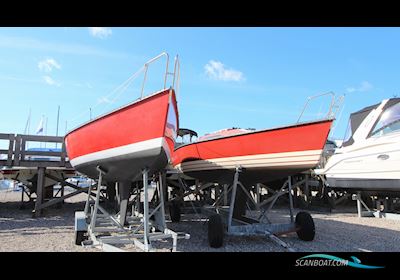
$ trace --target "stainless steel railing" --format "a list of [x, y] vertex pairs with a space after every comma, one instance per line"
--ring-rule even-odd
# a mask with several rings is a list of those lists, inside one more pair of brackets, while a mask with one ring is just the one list
[[328, 112], [326, 115], [326, 118], [332, 118], [334, 117], [334, 113], [333, 109], [335, 105], [335, 94], [332, 92], [329, 92], [325, 93], [319, 94], [312, 96], [308, 97], [304, 107], [298, 119], [297, 118], [297, 123], [301, 121], [300, 120], [309, 104], [310, 104], [310, 101], [327, 95], [331, 95], [332, 97]]
[[141, 99], [143, 98], [145, 85], [146, 83], [149, 65], [150, 65], [156, 61], [163, 57], [166, 57], [166, 65], [164, 79], [164, 88], [166, 88], [168, 77], [168, 75], [172, 75], [173, 77], [172, 83], [172, 87], [175, 88], [175, 82], [177, 86], [177, 87], [174, 92], [177, 92], [179, 87], [180, 66], [178, 55], [175, 58], [174, 68], [174, 72], [169, 72], [169, 54], [165, 52], [164, 52], [148, 61], [144, 64], [144, 78], [142, 84], [141, 95]]

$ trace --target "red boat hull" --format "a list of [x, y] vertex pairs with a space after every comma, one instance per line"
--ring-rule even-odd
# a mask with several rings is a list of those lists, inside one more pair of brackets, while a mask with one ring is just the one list
[[178, 127], [178, 114], [175, 93], [171, 88], [144, 98], [98, 118], [68, 133], [65, 138], [67, 152], [72, 166], [78, 171], [91, 177], [97, 177], [99, 172], [95, 169], [99, 165], [108, 171], [104, 179], [109, 182], [133, 181], [140, 178], [141, 170], [145, 168], [149, 169], [150, 174], [165, 168], [169, 161], [173, 150], [176, 132]]
[[189, 176], [205, 182], [231, 183], [236, 167], [240, 166], [243, 170], [240, 176], [241, 181], [248, 184], [272, 181], [307, 170], [314, 167], [318, 164], [332, 124], [333, 120], [324, 120], [265, 130], [252, 132], [209, 140], [201, 141], [181, 146], [176, 149], [173, 156], [173, 163], [176, 168]]

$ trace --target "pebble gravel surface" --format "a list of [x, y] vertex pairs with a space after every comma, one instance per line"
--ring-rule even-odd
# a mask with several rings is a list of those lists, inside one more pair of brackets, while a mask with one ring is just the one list
[[[31, 209], [20, 209], [20, 192], [0, 192], [0, 251], [35, 252], [39, 251], [48, 252], [97, 252], [101, 250], [94, 248], [85, 248], [74, 245], [74, 212], [83, 210], [86, 195], [82, 194], [68, 199], [61, 209], [50, 208], [45, 210], [44, 216], [39, 218], [32, 218]], [[316, 231], [315, 239], [309, 242], [298, 239], [296, 233], [289, 234], [279, 237], [297, 252], [366, 252], [370, 251], [379, 252], [400, 252], [400, 221], [374, 218], [358, 218], [355, 204], [350, 207], [335, 209], [332, 213], [310, 212], [314, 220]], [[195, 214], [187, 214], [182, 216], [181, 223], [167, 222], [168, 227], [175, 231], [189, 233], [191, 237], [187, 240], [182, 239], [178, 241], [178, 251], [191, 252], [283, 252], [287, 250], [266, 237], [245, 237], [225, 236], [223, 247], [216, 249], [208, 247], [207, 234], [207, 222], [206, 217]], [[270, 213], [269, 217], [272, 222], [284, 222], [289, 220], [288, 210], [281, 207]], [[169, 242], [158, 242], [154, 244], [158, 251], [169, 251]], [[140, 251], [132, 246], [128, 246], [129, 251]]]

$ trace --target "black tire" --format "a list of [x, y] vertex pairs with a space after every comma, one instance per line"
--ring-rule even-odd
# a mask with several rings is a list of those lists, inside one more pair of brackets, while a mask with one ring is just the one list
[[224, 233], [224, 229], [221, 216], [218, 214], [216, 214], [209, 217], [208, 226], [208, 240], [210, 247], [215, 248], [220, 248], [223, 244]]
[[297, 234], [300, 239], [306, 241], [311, 241], [314, 239], [315, 235], [315, 227], [314, 222], [310, 214], [306, 212], [299, 212], [296, 216], [295, 222], [297, 227], [298, 227]]
[[82, 242], [86, 239], [85, 234], [87, 232], [83, 231], [75, 231], [75, 244], [78, 245], [82, 245]]
[[170, 206], [169, 208], [169, 212], [170, 216], [172, 222], [180, 222], [181, 216], [181, 210], [179, 202], [175, 201], [173, 201]]

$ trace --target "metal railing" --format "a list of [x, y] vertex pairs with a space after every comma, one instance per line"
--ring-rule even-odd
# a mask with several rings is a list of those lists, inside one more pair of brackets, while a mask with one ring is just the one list
[[[166, 57], [166, 65], [164, 77], [164, 88], [166, 88], [167, 81], [168, 77], [168, 75], [173, 75], [172, 87], [174, 88], [175, 86], [175, 81], [177, 84], [177, 88], [179, 87], [180, 64], [179, 61], [178, 56], [175, 57], [174, 70], [174, 72], [169, 72], [169, 54], [165, 52], [164, 52], [148, 61], [144, 64], [144, 78], [142, 84], [141, 95], [141, 99], [143, 98], [144, 94], [144, 90], [147, 78], [148, 71], [149, 65], [153, 63], [163, 57]], [[175, 92], [177, 92], [176, 88]]]
[[[335, 105], [335, 94], [332, 92], [328, 92], [326, 93], [319, 94], [312, 96], [308, 97], [304, 107], [298, 119], [297, 118], [297, 123], [301, 121], [300, 120], [309, 104], [310, 104], [310, 101], [321, 97], [324, 96], [330, 95], [332, 96], [331, 103], [329, 107], [328, 113], [326, 114], [326, 118], [334, 118], [336, 111], [333, 111], [333, 109]], [[343, 96], [339, 97], [340, 98]]]
[[[172, 86], [175, 90], [176, 95], [177, 94], [179, 90], [180, 80], [180, 64], [178, 55], [176, 55], [175, 60], [174, 67], [173, 78], [173, 82]], [[175, 78], [176, 80], [176, 89], [175, 86]]]

